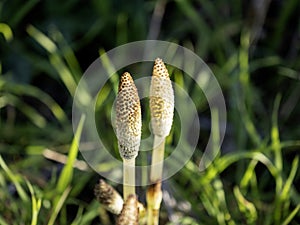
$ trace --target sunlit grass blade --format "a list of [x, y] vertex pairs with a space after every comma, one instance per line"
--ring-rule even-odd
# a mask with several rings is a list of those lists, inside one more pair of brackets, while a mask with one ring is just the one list
[[73, 164], [75, 163], [78, 152], [78, 147], [83, 126], [85, 120], [85, 116], [83, 115], [82, 115], [77, 128], [76, 132], [69, 151], [67, 162], [64, 167], [59, 177], [56, 189], [57, 189], [58, 193], [62, 193], [71, 183], [73, 176]]
[[6, 222], [0, 214], [0, 224], [5, 225], [11, 225], [7, 223]]
[[283, 167], [282, 150], [281, 150], [279, 134], [278, 121], [278, 112], [280, 104], [281, 96], [279, 93], [276, 97], [273, 110], [272, 117], [271, 139], [272, 143], [272, 149], [274, 153], [274, 163], [277, 169], [278, 169], [278, 173], [275, 177], [276, 185], [275, 189], [276, 193], [274, 214], [274, 218], [275, 224], [279, 224], [282, 216], [282, 204], [281, 193], [283, 185], [283, 180], [281, 175]]
[[34, 192], [33, 188], [29, 181], [26, 180], [26, 183], [29, 189], [31, 196], [32, 208], [32, 212], [31, 225], [37, 225], [38, 223], [38, 215], [41, 208], [42, 199], [40, 198], [37, 199]]
[[234, 189], [234, 195], [238, 204], [238, 207], [240, 211], [244, 216], [247, 222], [247, 224], [256, 224], [256, 223], [258, 216], [257, 211], [254, 204], [245, 198], [241, 192], [238, 186], [237, 185]]
[[299, 211], [300, 207], [300, 204], [297, 205], [297, 206], [289, 215], [283, 222], [282, 225], [286, 225], [290, 224]]
[[[94, 201], [86, 208], [86, 212], [79, 217], [78, 218], [78, 225], [83, 225], [90, 224], [98, 215], [99, 217], [98, 208], [98, 203], [95, 201]], [[76, 222], [76, 220], [73, 221]], [[73, 224], [75, 225], [77, 223]]]
[[82, 74], [82, 72], [78, 61], [73, 50], [72, 49], [65, 39], [63, 35], [58, 29], [57, 27], [53, 27], [51, 30], [50, 35], [57, 42], [58, 46], [61, 51], [62, 55], [66, 62], [68, 67], [73, 75], [76, 82], [77, 83], [78, 83]]
[[253, 159], [249, 164], [246, 171], [245, 172], [242, 179], [241, 179], [240, 183], [240, 187], [242, 190], [246, 189], [251, 179], [255, 174], [255, 170], [254, 170], [258, 162], [258, 161]]
[[50, 219], [49, 220], [47, 224], [48, 225], [52, 225], [54, 224], [57, 217], [59, 213], [71, 190], [71, 187], [67, 187], [62, 193], [59, 197], [57, 202], [58, 203], [54, 205], [54, 208], [52, 212], [51, 213]]
[[296, 175], [298, 168], [299, 162], [299, 158], [300, 157], [296, 156], [293, 161], [292, 164], [291, 170], [289, 175], [282, 189], [281, 195], [280, 196], [282, 200], [288, 199], [288, 196], [290, 192], [291, 188], [292, 185]]
[[[73, 165], [75, 162], [77, 157], [78, 151], [78, 147], [83, 126], [85, 119], [85, 115], [82, 115], [80, 120], [74, 137], [71, 145], [70, 148], [67, 161], [58, 179], [56, 187], [56, 194], [59, 195], [54, 197], [53, 202], [54, 210], [52, 214], [49, 222], [51, 225], [53, 224], [55, 220], [59, 210], [60, 210], [65, 199], [71, 190], [71, 184], [73, 177], [73, 169], [74, 171]], [[52, 215], [56, 215], [54, 216], [52, 218]], [[67, 192], [66, 194], [66, 190], [68, 190]]]
[[278, 174], [278, 170], [276, 167], [268, 157], [262, 153], [257, 151], [253, 152], [245, 152], [231, 153], [227, 154], [220, 158], [214, 163], [218, 165], [218, 172], [220, 173], [230, 166], [230, 165], [243, 159], [253, 159], [258, 161], [265, 165], [273, 177], [276, 178], [277, 174]]
[[20, 176], [12, 172], [7, 165], [3, 159], [1, 155], [0, 156], [0, 165], [5, 172], [8, 177], [13, 183], [14, 184], [19, 195], [22, 200], [22, 201], [27, 202], [29, 201], [29, 198], [25, 191], [22, 187], [21, 185], [22, 179]]
[[[272, 115], [272, 123], [271, 134], [272, 148], [273, 146], [275, 164], [279, 171], [281, 172], [282, 170], [282, 164], [283, 162], [279, 136], [278, 119], [278, 113], [281, 97], [281, 95], [277, 95], [274, 103], [274, 107]], [[282, 181], [279, 181], [277, 189], [277, 191], [280, 191], [282, 185]]]
[[230, 225], [234, 225], [235, 223], [231, 218], [231, 216], [228, 210], [228, 206], [227, 206], [224, 188], [223, 184], [220, 178], [216, 178], [213, 182], [212, 184], [214, 189], [215, 195], [211, 195], [211, 196], [213, 200], [212, 201], [218, 206], [219, 210], [219, 211], [216, 215], [218, 219], [219, 215], [222, 219], [222, 223], [224, 218], [224, 223], [225, 225], [225, 221]]
[[8, 25], [4, 23], [0, 23], [0, 33], [2, 33], [6, 41], [9, 42], [13, 39], [13, 33], [10, 27], [9, 25], [8, 27]]
[[77, 214], [76, 214], [75, 218], [71, 224], [72, 225], [79, 225], [81, 220], [84, 209], [81, 205], [77, 211]]
[[251, 108], [250, 110], [251, 104], [250, 100], [251, 92], [250, 76], [249, 69], [249, 59], [250, 37], [250, 31], [246, 29], [242, 31], [240, 39], [241, 46], [240, 47], [238, 59], [239, 67], [240, 71], [239, 72], [239, 80], [242, 87], [242, 91], [240, 99], [238, 99], [238, 104], [241, 116], [241, 120], [242, 119], [247, 132], [252, 141], [255, 145], [255, 146], [259, 146], [261, 141], [261, 139], [254, 124], [252, 119], [251, 118]]
[[58, 53], [58, 49], [56, 45], [53, 41], [40, 31], [30, 24], [27, 28], [27, 30], [28, 34], [37, 42], [47, 51], [49, 55], [49, 59], [53, 67], [54, 67], [67, 88], [72, 97], [73, 96], [74, 96], [77, 85], [75, 80], [70, 70], [66, 65], [62, 58]]
[[116, 71], [113, 64], [111, 62], [104, 49], [100, 49], [99, 52], [100, 58], [102, 63], [104, 67], [107, 72], [107, 73], [110, 77], [110, 81], [112, 82], [113, 89], [115, 94], [119, 93], [118, 92], [118, 74], [114, 71]]

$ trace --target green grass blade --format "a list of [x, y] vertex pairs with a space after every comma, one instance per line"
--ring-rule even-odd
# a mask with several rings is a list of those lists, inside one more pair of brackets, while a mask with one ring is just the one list
[[240, 185], [241, 189], [246, 189], [246, 188], [248, 185], [253, 175], [255, 175], [255, 171], [254, 170], [256, 166], [258, 161], [254, 160], [250, 160], [252, 161], [250, 162], [246, 171], [244, 174], [242, 179], [241, 180]]
[[52, 64], [58, 73], [61, 79], [67, 88], [72, 97], [73, 96], [74, 96], [77, 85], [69, 69], [65, 64], [61, 57], [57, 54], [53, 54], [49, 56], [51, 64]]
[[78, 83], [82, 74], [82, 72], [78, 61], [73, 50], [72, 49], [65, 39], [61, 32], [55, 27], [53, 27], [53, 28], [51, 31], [51, 37], [55, 38], [56, 41], [59, 47], [60, 50], [61, 48], [62, 55], [66, 62], [68, 67], [73, 75], [76, 81], [76, 83]]
[[3, 225], [8, 225], [10, 224], [6, 223], [2, 216], [0, 214], [0, 224]]
[[75, 135], [70, 148], [68, 158], [66, 164], [63, 169], [59, 178], [56, 189], [57, 189], [58, 193], [62, 193], [70, 184], [72, 180], [73, 176], [73, 165], [75, 162], [78, 152], [78, 146], [80, 139], [81, 133], [83, 128], [84, 120], [85, 122], [85, 117], [83, 114], [79, 122]]
[[290, 223], [297, 214], [300, 208], [300, 204], [298, 205], [297, 206], [290, 214], [284, 221], [282, 224], [282, 225], [286, 225], [290, 224]]
[[95, 201], [91, 203], [88, 208], [85, 214], [83, 214], [79, 224], [82, 225], [88, 224], [94, 219], [99, 216], [99, 210], [98, 212], [99, 205], [97, 201]]
[[249, 103], [249, 96], [251, 96], [250, 89], [250, 85], [249, 62], [249, 58], [250, 36], [250, 31], [246, 30], [244, 30], [241, 35], [240, 41], [241, 45], [239, 53], [239, 66], [240, 70], [239, 79], [243, 90], [241, 94], [242, 94], [242, 98], [240, 98], [239, 103], [238, 102], [241, 115], [241, 117], [244, 123], [247, 132], [248, 132], [249, 136], [257, 148], [260, 145], [261, 139], [252, 120], [251, 119], [251, 113], [247, 107], [247, 103]]
[[[278, 117], [278, 113], [281, 97], [281, 95], [277, 95], [274, 103], [274, 107], [272, 115], [272, 120], [271, 137], [273, 149], [274, 150], [275, 164], [279, 171], [282, 171], [282, 156], [280, 142], [279, 134], [278, 121], [277, 123]], [[281, 190], [281, 185], [277, 188], [279, 188], [278, 192], [279, 191]]]
[[258, 217], [257, 211], [254, 204], [247, 200], [242, 194], [238, 186], [237, 185], [234, 189], [234, 195], [236, 200], [238, 204], [238, 207], [241, 213], [244, 215], [247, 222], [247, 224], [257, 224], [255, 223]]
[[52, 54], [58, 51], [57, 47], [53, 41], [40, 31], [33, 26], [31, 25], [30, 24], [27, 28], [27, 33], [38, 43], [49, 53]]
[[215, 164], [218, 165], [218, 169], [219, 173], [220, 173], [232, 164], [239, 161], [243, 159], [253, 159], [258, 161], [265, 165], [275, 179], [278, 173], [278, 170], [271, 160], [262, 153], [257, 151], [254, 152], [246, 152], [230, 153], [218, 159], [217, 160]]
[[282, 205], [283, 203], [281, 197], [281, 193], [283, 184], [283, 180], [281, 175], [282, 171], [282, 164], [283, 164], [281, 147], [280, 144], [279, 133], [278, 124], [277, 119], [278, 121], [278, 111], [280, 103], [281, 97], [279, 93], [276, 97], [274, 104], [274, 107], [272, 115], [272, 120], [271, 137], [272, 145], [274, 153], [274, 163], [277, 169], [278, 169], [278, 173], [276, 177], [275, 175], [276, 187], [275, 189], [276, 193], [275, 201], [274, 220], [275, 224], [279, 224], [282, 216]]
[[9, 42], [13, 39], [13, 33], [11, 29], [8, 25], [4, 23], [0, 23], [0, 33], [2, 33], [6, 41]]
[[118, 74], [113, 71], [116, 71], [113, 64], [111, 62], [109, 58], [104, 50], [105, 49], [100, 49], [99, 51], [101, 62], [106, 70], [108, 75], [110, 76], [110, 81], [112, 82], [114, 93], [117, 94], [118, 90], [118, 78], [119, 78]]
[[29, 199], [25, 191], [22, 187], [20, 183], [21, 181], [21, 177], [15, 174], [9, 169], [7, 165], [4, 161], [1, 155], [0, 156], [0, 165], [7, 175], [8, 177], [13, 183], [14, 184], [19, 195], [22, 200], [22, 201], [27, 202], [29, 201]]
[[83, 211], [84, 210], [83, 207], [79, 207], [79, 209], [77, 211], [76, 217], [75, 218], [71, 224], [72, 225], [79, 225], [82, 217]]
[[53, 41], [40, 31], [30, 24], [27, 28], [27, 30], [28, 34], [46, 50], [49, 54], [49, 58], [52, 65], [54, 67], [67, 88], [72, 97], [73, 96], [74, 96], [77, 85], [75, 80], [70, 70], [65, 64], [63, 60], [59, 54], [58, 53], [58, 49], [56, 45]]
[[297, 80], [299, 80], [299, 74], [297, 70], [290, 68], [282, 66], [281, 66], [279, 67], [278, 68], [278, 74]]
[[28, 187], [31, 194], [32, 208], [32, 214], [31, 225], [37, 225], [38, 223], [38, 215], [41, 208], [41, 206], [42, 200], [40, 199], [36, 199], [32, 185], [26, 180], [26, 183]]
[[215, 199], [218, 203], [220, 210], [220, 212], [218, 216], [221, 214], [223, 214], [222, 217], [223, 218], [228, 222], [223, 224], [234, 225], [235, 223], [231, 218], [231, 216], [228, 210], [228, 206], [227, 208], [225, 193], [222, 181], [220, 180], [222, 179], [216, 179], [212, 182], [215, 192]]
[[290, 192], [292, 184], [298, 169], [299, 162], [299, 158], [300, 157], [296, 156], [293, 161], [292, 164], [291, 170], [288, 178], [286, 181], [286, 182], [283, 188], [281, 193], [281, 197], [283, 200], [288, 198], [288, 196]]
[[55, 204], [55, 207], [52, 213], [51, 214], [50, 218], [47, 225], [53, 225], [57, 217], [57, 216], [61, 209], [71, 190], [71, 187], [67, 187], [59, 198], [57, 202], [57, 204]]

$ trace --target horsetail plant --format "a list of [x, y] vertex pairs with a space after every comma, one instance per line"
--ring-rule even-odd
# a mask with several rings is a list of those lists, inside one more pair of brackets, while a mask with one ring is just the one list
[[134, 195], [129, 195], [127, 198], [126, 202], [124, 203], [123, 208], [120, 215], [118, 217], [116, 223], [116, 225], [139, 225], [139, 214], [137, 197]]
[[154, 137], [151, 168], [150, 173], [150, 178], [151, 186], [148, 188], [146, 198], [147, 196], [148, 215], [147, 224], [150, 225], [159, 224], [159, 212], [160, 206], [162, 199], [161, 182], [163, 171], [163, 165], [165, 146], [165, 138], [169, 135], [171, 128], [173, 120], [174, 106], [174, 93], [171, 81], [166, 67], [161, 59], [157, 58], [154, 64], [150, 89], [150, 102], [151, 124]]
[[118, 146], [121, 157], [123, 160], [123, 195], [124, 200], [125, 202], [129, 195], [135, 195], [135, 158], [137, 157], [139, 149], [141, 136], [141, 111], [140, 102], [137, 89], [131, 76], [127, 71], [121, 77], [119, 84], [118, 93], [116, 103], [116, 134], [118, 141]]
[[[123, 198], [109, 185], [102, 180], [96, 186], [94, 191], [98, 201], [102, 203], [106, 209], [115, 214], [119, 215], [116, 225], [131, 224], [138, 224], [139, 218], [139, 210], [143, 219], [145, 210], [142, 204], [138, 202], [135, 192], [135, 158], [137, 157], [140, 145], [141, 133], [141, 108], [137, 89], [130, 74], [125, 72], [120, 79], [116, 104], [116, 134], [118, 141], [118, 146], [120, 155], [123, 160]], [[157, 225], [159, 222], [159, 213], [162, 196], [161, 183], [163, 171], [163, 165], [165, 146], [165, 139], [169, 134], [173, 123], [174, 103], [174, 93], [171, 81], [166, 67], [161, 59], [157, 58], [154, 64], [150, 89], [150, 102], [151, 124], [154, 137], [151, 168], [150, 173], [150, 180], [151, 184], [146, 193], [147, 203], [147, 225]]]
[[110, 185], [106, 183], [103, 179], [100, 179], [98, 185], [97, 183], [94, 189], [94, 193], [96, 197], [96, 198], [106, 209], [107, 210], [114, 214], [119, 215], [121, 212], [123, 205], [124, 202], [122, 198], [118, 192]]

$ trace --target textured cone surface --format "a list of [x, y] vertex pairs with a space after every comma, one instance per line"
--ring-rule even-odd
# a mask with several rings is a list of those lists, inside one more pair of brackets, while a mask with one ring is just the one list
[[160, 58], [156, 59], [154, 64], [152, 77], [150, 91], [150, 102], [151, 120], [151, 124], [154, 135], [165, 137], [169, 135], [172, 125], [173, 120], [174, 104], [174, 93], [172, 85], [167, 69], [164, 64]]
[[94, 193], [97, 199], [106, 209], [114, 214], [118, 215], [120, 214], [124, 203], [122, 198], [114, 188], [101, 179], [98, 184], [97, 183], [94, 189]]
[[117, 135], [120, 154], [122, 158], [129, 159], [135, 158], [138, 154], [140, 144], [141, 134], [141, 113], [140, 102], [137, 89], [135, 86], [132, 78], [128, 72], [125, 72], [121, 77], [119, 85], [119, 88], [116, 105], [116, 135]]
[[139, 219], [138, 204], [136, 196], [132, 195], [130, 195], [127, 199], [123, 206], [123, 207], [122, 211], [117, 220], [117, 225], [138, 225], [139, 223]]

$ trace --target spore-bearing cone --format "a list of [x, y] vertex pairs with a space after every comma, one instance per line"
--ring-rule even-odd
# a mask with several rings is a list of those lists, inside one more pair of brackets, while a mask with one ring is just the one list
[[116, 135], [118, 139], [119, 152], [122, 158], [127, 160], [135, 158], [138, 154], [140, 144], [141, 134], [141, 113], [140, 102], [137, 89], [130, 74], [126, 71], [121, 77], [119, 85], [119, 89], [116, 104]]
[[174, 93], [171, 81], [167, 69], [164, 64], [160, 58], [156, 59], [154, 64], [152, 77], [150, 89], [150, 103], [151, 119], [151, 123], [153, 134], [161, 137], [165, 137], [169, 135], [172, 126], [174, 109]]

